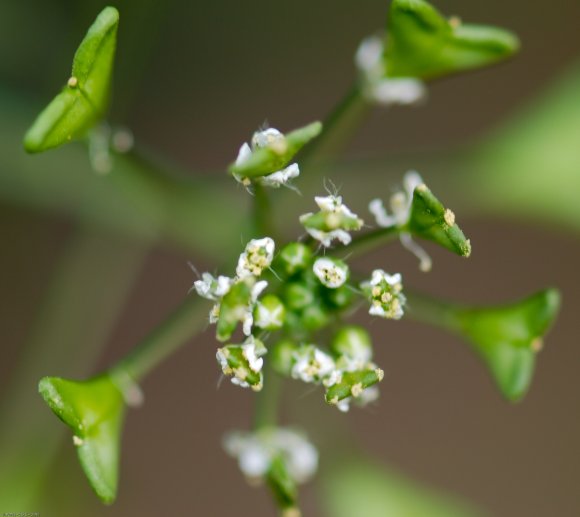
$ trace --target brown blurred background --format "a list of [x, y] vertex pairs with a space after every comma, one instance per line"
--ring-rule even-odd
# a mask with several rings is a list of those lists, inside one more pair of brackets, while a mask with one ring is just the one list
[[[485, 217], [468, 208], [469, 190], [454, 194], [465, 211], [455, 210], [475, 249], [468, 262], [430, 247], [436, 265], [430, 275], [419, 274], [412, 259], [395, 245], [360, 262], [361, 269], [376, 266], [403, 272], [407, 283], [434, 294], [471, 302], [493, 303], [520, 297], [545, 286], [559, 286], [563, 292], [563, 311], [539, 359], [532, 389], [522, 403], [514, 406], [502, 400], [479, 362], [460, 341], [441, 332], [407, 322], [371, 322], [378, 363], [387, 371], [377, 406], [338, 416], [322, 402], [322, 393], [291, 386], [284, 414], [287, 421], [304, 427], [320, 444], [341, 425], [352, 432], [352, 449], [360, 449], [423, 484], [460, 496], [498, 517], [580, 516], [580, 448], [577, 442], [580, 431], [577, 331], [579, 242], [576, 234], [552, 225]], [[121, 17], [111, 120], [131, 127], [139, 144], [148, 146], [192, 173], [221, 176], [242, 141], [265, 120], [285, 131], [324, 116], [347, 90], [354, 77], [352, 55], [361, 38], [383, 26], [387, 3], [381, 0], [297, 0], [293, 2], [175, 1], [117, 1]], [[38, 511], [43, 515], [68, 515], [69, 494], [82, 499], [83, 515], [274, 515], [268, 493], [247, 487], [233, 462], [221, 450], [220, 440], [225, 430], [250, 427], [253, 395], [224, 383], [218, 390], [212, 331], [194, 340], [155, 371], [144, 383], [147, 405], [129, 413], [124, 436], [119, 500], [111, 508], [102, 507], [88, 488], [67, 438], [52, 469], [44, 508], [4, 508], [0, 500], [0, 511]], [[359, 212], [364, 212], [364, 200], [376, 193], [376, 185], [385, 190], [408, 168], [417, 166], [429, 184], [444, 185], [450, 156], [474, 146], [524, 107], [578, 60], [580, 4], [572, 0], [555, 0], [551, 3], [441, 0], [435, 4], [446, 14], [460, 14], [464, 20], [495, 24], [515, 30], [523, 42], [522, 54], [508, 64], [434, 84], [426, 107], [375, 112], [346, 152], [349, 163], [373, 161], [363, 181], [355, 181], [341, 168], [332, 176]], [[0, 92], [28, 108], [22, 124], [59, 89], [69, 71], [72, 53], [104, 1], [4, 0], [0, 8]], [[75, 227], [71, 220], [4, 197], [0, 200], [2, 304], [0, 315], [0, 394], [13, 382], [25, 342], [54, 269]], [[129, 350], [185, 296], [194, 278], [186, 262], [191, 259], [200, 269], [216, 267], [199, 256], [159, 245], [148, 255], [102, 353], [89, 372], [95, 373]], [[34, 392], [40, 375], [84, 376], [86, 371], [43, 371], [41, 365], [30, 379], [17, 379], [23, 388]], [[314, 485], [304, 490], [305, 515], [322, 515]], [[285, 207], [298, 211], [308, 201], [285, 198]], [[30, 413], [47, 411], [40, 400], [31, 395]], [[109, 237], [97, 236], [95, 246], [112, 244]], [[42, 164], [43, 156], [21, 158]], [[318, 419], [328, 419], [327, 428], [318, 428]], [[55, 418], [46, 425], [60, 426]]]

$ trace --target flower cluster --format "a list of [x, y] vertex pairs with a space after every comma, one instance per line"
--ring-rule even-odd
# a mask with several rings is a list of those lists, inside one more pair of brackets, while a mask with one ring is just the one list
[[280, 373], [306, 383], [321, 385], [326, 389], [325, 399], [328, 403], [334, 405], [343, 412], [348, 411], [351, 400], [355, 400], [360, 405], [365, 405], [379, 397], [374, 385], [383, 379], [384, 373], [372, 360], [373, 353], [370, 337], [362, 327], [348, 325], [342, 328], [335, 336], [330, 344], [330, 351], [326, 352], [312, 344], [297, 344], [290, 340], [282, 340], [275, 345], [272, 359], [275, 369]]
[[224, 448], [229, 455], [237, 459], [240, 469], [248, 479], [261, 481], [270, 474], [275, 461], [280, 460], [292, 481], [298, 483], [303, 483], [309, 480], [316, 472], [318, 465], [318, 451], [307, 439], [302, 433], [292, 429], [278, 427], [262, 429], [255, 432], [242, 432], [238, 431], [230, 433], [224, 438]]
[[218, 350], [217, 358], [224, 374], [232, 377], [232, 383], [257, 390], [263, 386], [261, 369], [264, 361], [259, 357], [267, 351], [264, 345], [252, 335], [254, 326], [265, 328], [272, 328], [281, 326], [280, 318], [283, 318], [283, 312], [277, 304], [277, 298], [271, 296], [260, 302], [259, 297], [269, 284], [266, 280], [257, 279], [271, 265], [274, 255], [275, 243], [270, 237], [251, 240], [239, 258], [234, 279], [224, 276], [213, 277], [210, 273], [203, 273], [202, 278], [194, 282], [194, 287], [198, 295], [215, 302], [209, 314], [209, 322], [217, 325], [217, 339], [224, 342], [231, 337], [240, 322], [242, 326], [243, 334], [248, 337], [243, 345], [229, 345]]

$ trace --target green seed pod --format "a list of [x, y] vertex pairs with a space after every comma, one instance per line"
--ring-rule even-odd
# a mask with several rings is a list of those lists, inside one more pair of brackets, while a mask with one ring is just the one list
[[331, 386], [326, 390], [325, 399], [329, 404], [336, 405], [341, 401], [352, 397], [356, 398], [360, 396], [364, 390], [381, 381], [384, 376], [384, 372], [379, 368], [350, 372], [343, 372], [341, 381]]

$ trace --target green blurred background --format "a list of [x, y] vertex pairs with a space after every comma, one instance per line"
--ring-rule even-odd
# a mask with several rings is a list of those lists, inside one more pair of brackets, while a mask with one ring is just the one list
[[[68, 438], [60, 444], [61, 427], [36, 394], [37, 379], [48, 374], [79, 378], [98, 371], [123, 355], [183, 299], [194, 279], [186, 261], [211, 270], [222, 262], [223, 238], [240, 239], [235, 221], [248, 196], [222, 173], [242, 142], [265, 120], [284, 131], [324, 116], [348, 89], [354, 78], [352, 55], [361, 38], [383, 27], [387, 5], [383, 0], [253, 1], [121, 1], [115, 4], [121, 14], [111, 122], [130, 126], [139, 144], [173, 168], [199, 178], [199, 206], [223, 203], [223, 224], [217, 233], [187, 207], [155, 205], [155, 195], [126, 184], [107, 186], [90, 171], [83, 146], [75, 144], [40, 156], [26, 156], [19, 143], [28, 124], [67, 79], [74, 49], [105, 1], [3, 0], [0, 6], [0, 208], [2, 303], [0, 314], [0, 512], [37, 511], [44, 515], [273, 515], [267, 491], [248, 489], [234, 463], [221, 452], [220, 439], [225, 430], [250, 426], [253, 396], [224, 384], [218, 390], [212, 331], [198, 338], [156, 370], [144, 384], [147, 405], [127, 416], [119, 499], [112, 508], [102, 507], [84, 480]], [[573, 0], [555, 0], [551, 3], [441, 0], [435, 4], [446, 14], [514, 29], [524, 45], [518, 58], [499, 67], [435, 83], [425, 107], [374, 111], [336, 166], [325, 171], [361, 215], [367, 200], [392, 186], [408, 168], [417, 168], [437, 193], [453, 207], [475, 250], [468, 262], [429, 247], [436, 261], [431, 275], [420, 275], [410, 257], [394, 246], [362, 260], [359, 266], [401, 271], [410, 285], [462, 301], [493, 303], [519, 297], [550, 284], [563, 288], [563, 312], [540, 357], [533, 387], [524, 402], [512, 407], [501, 399], [476, 358], [454, 337], [409, 323], [372, 323], [378, 364], [386, 370], [378, 406], [339, 416], [323, 404], [321, 394], [292, 385], [285, 399], [284, 420], [304, 427], [323, 449], [321, 481], [304, 489], [304, 515], [355, 515], [339, 496], [348, 491], [335, 459], [359, 451], [418, 483], [454, 495], [493, 516], [571, 516], [580, 514], [578, 437], [580, 432], [577, 330], [580, 197], [580, 4]], [[277, 192], [278, 221], [291, 225], [323, 183], [302, 183], [304, 198]], [[168, 235], [153, 223], [170, 219], [175, 230]], [[371, 485], [361, 473], [346, 485]], [[72, 307], [58, 305], [61, 298], [76, 300]], [[427, 515], [423, 509], [407, 515]]]

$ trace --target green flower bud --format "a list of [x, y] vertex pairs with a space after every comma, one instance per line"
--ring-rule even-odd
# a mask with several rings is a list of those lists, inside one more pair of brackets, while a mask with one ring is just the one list
[[277, 296], [271, 294], [263, 297], [256, 305], [254, 309], [254, 325], [265, 330], [275, 330], [281, 328], [284, 324], [286, 313], [285, 307], [281, 301]]
[[277, 265], [279, 265], [286, 275], [291, 276], [309, 267], [312, 257], [312, 252], [310, 248], [304, 244], [296, 242], [292, 242], [284, 247], [277, 258]]
[[309, 305], [302, 312], [301, 322], [304, 328], [309, 331], [316, 331], [326, 326], [330, 320], [330, 314], [319, 302], [318, 304]]
[[349, 306], [353, 300], [354, 294], [353, 290], [347, 285], [344, 285], [336, 289], [329, 289], [325, 291], [324, 296], [325, 300], [331, 307], [339, 309], [343, 309]]
[[371, 340], [369, 333], [363, 327], [354, 325], [348, 325], [339, 330], [332, 339], [330, 347], [332, 352], [337, 356], [344, 356], [351, 362], [355, 362], [361, 365], [365, 365], [372, 360], [373, 352]]
[[283, 339], [275, 344], [271, 349], [269, 356], [269, 362], [275, 370], [282, 375], [289, 376], [291, 375], [292, 368], [295, 362], [295, 353], [299, 347], [296, 343], [288, 339]]
[[300, 310], [315, 303], [315, 296], [313, 290], [303, 282], [299, 282], [289, 282], [285, 285], [283, 297], [287, 307], [292, 310]]

